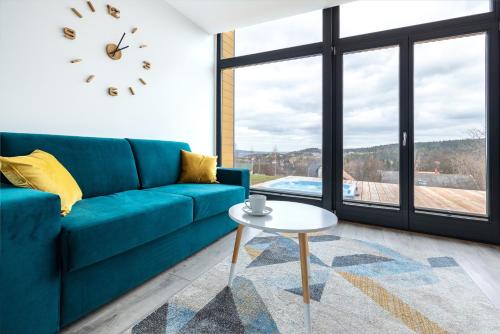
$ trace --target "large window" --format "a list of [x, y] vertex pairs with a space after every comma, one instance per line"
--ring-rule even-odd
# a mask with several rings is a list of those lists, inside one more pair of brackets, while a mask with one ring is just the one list
[[322, 109], [321, 56], [312, 57], [240, 68], [235, 70], [235, 140], [234, 145], [235, 167], [246, 167], [252, 171], [251, 184], [255, 188], [305, 193], [313, 195], [321, 195], [322, 152]]
[[317, 204], [335, 210], [338, 218], [418, 231], [437, 233], [484, 241], [500, 240], [500, 210], [496, 204], [500, 199], [500, 34], [499, 30], [500, 0], [363, 0], [347, 2], [338, 6], [219, 34], [217, 146], [222, 166], [248, 168], [251, 173], [251, 191], [285, 199]]
[[[295, 53], [291, 52], [277, 61], [248, 64], [223, 69], [221, 73], [221, 150], [222, 154], [221, 161], [223, 166], [247, 168], [251, 171], [251, 185], [254, 190], [322, 197], [322, 109], [322, 56], [315, 54], [297, 58]], [[237, 58], [242, 55], [322, 41], [322, 11], [316, 11], [222, 34], [222, 57], [226, 59]]]

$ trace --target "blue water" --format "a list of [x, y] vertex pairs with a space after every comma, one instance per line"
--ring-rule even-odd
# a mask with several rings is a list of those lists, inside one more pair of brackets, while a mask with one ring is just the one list
[[[291, 180], [284, 180], [282, 181], [278, 181], [268, 185], [269, 188], [278, 190], [294, 192], [307, 194], [314, 195], [322, 195], [322, 181]], [[345, 198], [351, 197], [355, 197], [355, 186], [351, 184], [343, 183], [343, 194]]]
[[320, 181], [290, 180], [284, 180], [282, 181], [278, 181], [273, 183], [269, 185], [270, 188], [288, 191], [304, 193], [315, 195], [322, 195], [322, 182]]

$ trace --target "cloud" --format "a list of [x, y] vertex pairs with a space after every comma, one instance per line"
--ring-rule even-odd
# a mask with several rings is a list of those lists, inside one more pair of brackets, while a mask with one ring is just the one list
[[433, 1], [415, 0], [393, 1], [395, 0], [383, 1], [366, 0], [362, 1], [355, 1], [340, 6], [340, 36], [343, 37], [413, 25], [486, 12], [490, 9], [490, 0], [445, 0]]
[[415, 45], [415, 107], [415, 141], [428, 141], [466, 138], [469, 129], [485, 129], [486, 103], [486, 79], [485, 54], [486, 46], [485, 34], [476, 35]]
[[[305, 58], [235, 69], [235, 142], [238, 149], [270, 151], [277, 145], [279, 151], [290, 151], [322, 146], [322, 63], [321, 56]], [[459, 38], [415, 44], [415, 54], [414, 81], [415, 141], [432, 141], [467, 138], [469, 128], [484, 129], [486, 108], [485, 73], [485, 33]], [[364, 147], [399, 142], [399, 51], [397, 47], [372, 50], [344, 55], [343, 110], [344, 144], [345, 148]], [[284, 25], [278, 21], [237, 31], [236, 41], [239, 54], [290, 45], [298, 41], [302, 43], [314, 42], [321, 31], [321, 24], [318, 25], [318, 13], [304, 15], [303, 21], [295, 18]], [[447, 17], [459, 16], [465, 12], [483, 11], [484, 4], [478, 0], [473, 7], [470, 2], [456, 1], [452, 3], [444, 2], [428, 2], [428, 6], [437, 6], [431, 16], [435, 18], [443, 14]], [[364, 21], [363, 17], [370, 11], [350, 11], [349, 6], [354, 6], [357, 2], [341, 7], [341, 16], [347, 23], [345, 29], [359, 26], [359, 22], [367, 22], [365, 28], [373, 29], [372, 20]], [[408, 7], [396, 2], [390, 2], [392, 10], [391, 17], [406, 18], [410, 16], [425, 17], [429, 12], [408, 11], [416, 4], [409, 1]]]
[[322, 117], [322, 60], [321, 56], [306, 58], [236, 69], [235, 74], [235, 142], [239, 149], [253, 149], [261, 151], [271, 151], [276, 145], [280, 151], [291, 151], [311, 147], [321, 147]]
[[236, 56], [266, 51], [289, 47], [318, 42], [322, 42], [322, 11], [320, 10], [273, 21], [236, 30], [235, 38], [236, 44]]

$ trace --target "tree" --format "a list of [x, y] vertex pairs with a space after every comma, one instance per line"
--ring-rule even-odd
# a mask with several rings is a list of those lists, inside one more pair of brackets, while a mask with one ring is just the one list
[[450, 158], [453, 171], [453, 173], [472, 177], [476, 185], [478, 190], [486, 190], [486, 154], [485, 150], [486, 146], [485, 135], [485, 131], [481, 129], [469, 129], [467, 132], [470, 138], [469, 140], [464, 140], [467, 144], [466, 149], [456, 153]]
[[467, 130], [467, 132], [469, 136], [469, 138], [474, 139], [484, 139], [486, 136], [486, 131], [483, 129], [472, 128], [472, 129]]

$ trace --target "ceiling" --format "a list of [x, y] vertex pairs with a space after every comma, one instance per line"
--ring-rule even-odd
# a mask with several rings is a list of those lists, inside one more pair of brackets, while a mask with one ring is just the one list
[[256, 24], [299, 14], [338, 5], [353, 0], [166, 0], [169, 4], [208, 33], [214, 34]]

